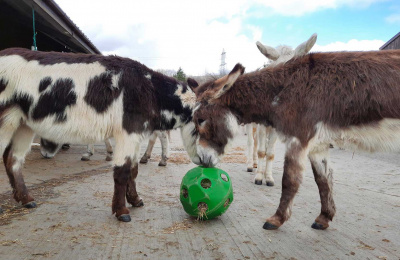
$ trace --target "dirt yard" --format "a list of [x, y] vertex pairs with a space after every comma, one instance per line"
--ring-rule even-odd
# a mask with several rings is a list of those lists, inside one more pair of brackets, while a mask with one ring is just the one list
[[[167, 167], [158, 167], [160, 145], [157, 141], [151, 161], [139, 167], [138, 190], [146, 205], [140, 208], [131, 208], [132, 223], [120, 223], [111, 213], [111, 202], [113, 191], [112, 167], [105, 161], [106, 152], [103, 144], [99, 144], [91, 161], [85, 162], [79, 160], [85, 146], [72, 146], [68, 151], [62, 151], [53, 159], [42, 159], [38, 146], [33, 146], [32, 151], [27, 157], [24, 172], [25, 180], [39, 206], [35, 209], [24, 209], [12, 200], [11, 189], [3, 165], [0, 174], [0, 204], [5, 212], [0, 217], [0, 259], [207, 259], [400, 259], [400, 154], [364, 154], [331, 148], [331, 159], [334, 170], [334, 196], [337, 208], [337, 213], [329, 229], [322, 231], [314, 230], [310, 227], [320, 210], [319, 194], [309, 164], [300, 191], [295, 200], [291, 219], [278, 230], [270, 231], [262, 229], [265, 219], [275, 212], [280, 199], [284, 146], [278, 143], [273, 171], [276, 185], [272, 187], [253, 185], [254, 174], [246, 173], [245, 159], [247, 138], [242, 131], [236, 140], [232, 150], [219, 166], [231, 176], [234, 193], [234, 201], [226, 213], [218, 218], [210, 221], [198, 221], [185, 213], [179, 200], [179, 190], [181, 179], [188, 170], [194, 167], [183, 148], [179, 131], [172, 131], [171, 156]], [[142, 154], [147, 144], [143, 142]]]

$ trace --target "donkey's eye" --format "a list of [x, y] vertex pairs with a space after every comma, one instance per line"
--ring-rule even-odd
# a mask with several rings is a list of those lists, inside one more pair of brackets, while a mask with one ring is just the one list
[[197, 121], [198, 125], [202, 126], [202, 124], [206, 121], [203, 119], [199, 118]]

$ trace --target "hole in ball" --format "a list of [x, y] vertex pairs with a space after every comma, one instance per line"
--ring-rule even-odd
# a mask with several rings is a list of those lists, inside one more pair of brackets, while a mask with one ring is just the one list
[[207, 218], [207, 216], [206, 212], [208, 209], [208, 205], [204, 202], [200, 202], [198, 205], [198, 219], [203, 220], [201, 219]]
[[188, 190], [185, 188], [183, 188], [181, 192], [182, 192], [182, 196], [185, 198], [188, 198]]
[[227, 207], [229, 205], [230, 201], [229, 197], [225, 202], [224, 205], [224, 207]]
[[208, 209], [208, 205], [204, 202], [200, 202], [198, 205], [198, 209], [201, 211], [206, 211]]
[[201, 182], [201, 187], [204, 187], [202, 188], [207, 189], [211, 187], [211, 181], [208, 179], [203, 179]]
[[222, 173], [221, 176], [222, 179], [226, 182], [228, 182], [228, 178], [227, 175], [226, 175]]

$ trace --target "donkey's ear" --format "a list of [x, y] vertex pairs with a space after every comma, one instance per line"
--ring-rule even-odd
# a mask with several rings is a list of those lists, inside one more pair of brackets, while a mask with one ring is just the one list
[[309, 52], [316, 42], [317, 38], [317, 34], [315, 33], [305, 42], [304, 42], [297, 47], [296, 47], [294, 56], [301, 56], [306, 54]]
[[257, 41], [256, 44], [261, 53], [269, 59], [273, 60], [274, 61], [278, 59], [280, 55], [276, 49], [272, 47], [264, 45], [261, 42]]
[[187, 80], [187, 82], [190, 88], [194, 91], [199, 85], [197, 81], [192, 78], [189, 77]]
[[233, 85], [239, 76], [243, 74], [245, 70], [245, 66], [244, 68], [240, 63], [237, 63], [230, 73], [227, 75], [219, 79], [214, 82], [214, 92], [211, 98], [211, 99], [215, 99], [218, 98], [229, 90]]
[[237, 78], [243, 74], [244, 74], [245, 68], [239, 63], [238, 62], [229, 74], [228, 73], [228, 78], [226, 84], [227, 85], [229, 85], [229, 87], [233, 85], [237, 79]]

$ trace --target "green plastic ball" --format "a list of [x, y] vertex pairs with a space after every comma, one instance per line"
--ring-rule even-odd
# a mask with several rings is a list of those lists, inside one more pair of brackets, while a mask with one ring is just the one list
[[228, 174], [223, 170], [216, 168], [207, 168], [199, 166], [188, 171], [184, 177], [183, 177], [180, 189], [180, 200], [184, 209], [189, 215], [197, 217], [200, 219], [212, 219], [223, 214], [229, 207], [233, 200], [233, 192], [231, 180]]

